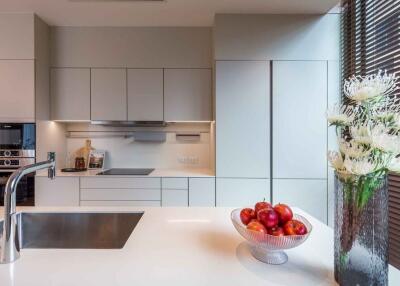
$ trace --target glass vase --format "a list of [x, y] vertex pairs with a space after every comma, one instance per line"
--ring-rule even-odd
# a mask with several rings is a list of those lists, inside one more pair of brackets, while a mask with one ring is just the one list
[[388, 285], [388, 198], [387, 173], [373, 174], [357, 177], [345, 177], [337, 173], [335, 175], [335, 242], [335, 279], [340, 285], [349, 286], [384, 286]]

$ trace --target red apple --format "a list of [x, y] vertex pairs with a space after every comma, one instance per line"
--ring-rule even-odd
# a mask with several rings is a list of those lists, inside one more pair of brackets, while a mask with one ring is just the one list
[[257, 214], [260, 210], [265, 209], [272, 209], [272, 205], [270, 203], [266, 202], [265, 203], [265, 198], [264, 201], [261, 202], [257, 202], [255, 205], [255, 213]]
[[250, 208], [245, 208], [241, 210], [240, 214], [240, 218], [242, 222], [244, 225], [248, 225], [249, 224], [251, 220], [256, 218], [256, 214], [254, 210]]
[[247, 229], [254, 231], [256, 231], [262, 233], [267, 233], [267, 229], [259, 222], [257, 221], [253, 221], [251, 222], [247, 225]]
[[277, 213], [272, 209], [261, 209], [257, 214], [257, 219], [267, 228], [273, 228], [277, 226], [279, 221], [279, 218]]
[[291, 209], [288, 205], [279, 203], [280, 204], [275, 205], [274, 208], [275, 212], [277, 213], [279, 217], [279, 221], [280, 225], [284, 225], [287, 222], [293, 219], [293, 213]]
[[277, 227], [275, 228], [271, 228], [267, 230], [268, 232], [268, 234], [275, 236], [284, 236], [285, 234], [282, 227]]
[[305, 225], [301, 222], [297, 220], [291, 220], [287, 222], [286, 222], [284, 226], [283, 227], [284, 233], [287, 235], [303, 235], [307, 233], [307, 229]]

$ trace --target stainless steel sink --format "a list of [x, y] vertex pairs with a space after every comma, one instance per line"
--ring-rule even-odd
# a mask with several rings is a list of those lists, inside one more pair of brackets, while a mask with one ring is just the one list
[[[18, 237], [21, 248], [51, 248], [74, 249], [118, 249], [123, 247], [142, 216], [143, 213], [79, 213], [35, 213], [23, 212], [18, 215]], [[2, 227], [3, 222], [0, 222], [0, 227]]]

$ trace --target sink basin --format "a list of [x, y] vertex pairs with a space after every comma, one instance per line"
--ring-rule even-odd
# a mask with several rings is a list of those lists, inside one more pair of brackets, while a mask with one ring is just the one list
[[[123, 247], [142, 216], [144, 213], [118, 213], [114, 212], [110, 213], [35, 213], [23, 212], [18, 214], [18, 228], [20, 244], [20, 248], [44, 248], [79, 249], [119, 249]], [[0, 222], [1, 229], [4, 222]]]

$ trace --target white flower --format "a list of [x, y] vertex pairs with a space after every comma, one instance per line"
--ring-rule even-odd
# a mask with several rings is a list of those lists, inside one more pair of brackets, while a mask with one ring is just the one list
[[370, 152], [370, 148], [366, 148], [362, 145], [352, 140], [348, 142], [344, 139], [340, 139], [339, 142], [339, 149], [345, 156], [353, 158], [358, 158], [367, 156]]
[[400, 173], [400, 157], [396, 158], [393, 158], [391, 162], [390, 161], [389, 170], [397, 173]]
[[327, 114], [327, 119], [330, 125], [345, 126], [347, 126], [351, 124], [351, 123], [354, 119], [353, 109], [351, 107], [343, 106], [341, 107], [337, 105], [336, 104], [333, 108], [328, 110], [326, 114]]
[[344, 165], [347, 171], [352, 174], [359, 176], [366, 175], [373, 172], [377, 170], [377, 168], [376, 163], [375, 163], [370, 159], [366, 157], [359, 159], [352, 159], [348, 157], [346, 157], [344, 161]]
[[364, 125], [350, 126], [350, 132], [352, 137], [354, 141], [360, 144], [370, 145], [372, 141], [371, 134], [371, 130], [369, 125], [368, 124]]
[[331, 165], [335, 170], [340, 171], [345, 171], [344, 162], [342, 156], [338, 152], [334, 151], [328, 151], [328, 159]]
[[345, 81], [344, 88], [344, 92], [347, 97], [352, 100], [358, 103], [362, 103], [378, 97], [385, 97], [390, 94], [397, 89], [396, 83], [397, 77], [393, 74], [382, 73], [380, 70], [377, 74], [363, 77], [358, 76], [354, 76], [348, 80]]
[[371, 129], [371, 146], [383, 152], [393, 153], [397, 155], [398, 154], [400, 153], [400, 136], [388, 134], [389, 130], [382, 125], [378, 125]]

